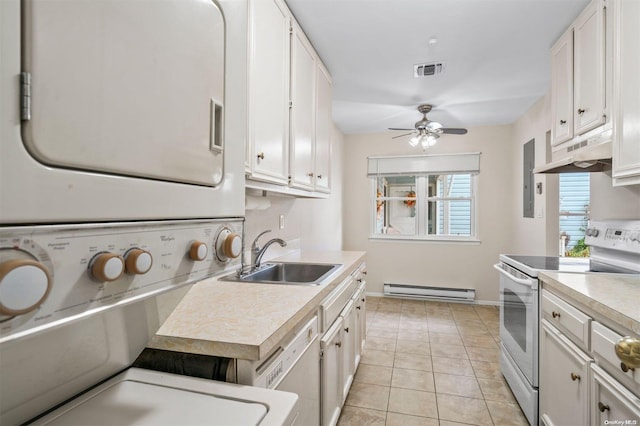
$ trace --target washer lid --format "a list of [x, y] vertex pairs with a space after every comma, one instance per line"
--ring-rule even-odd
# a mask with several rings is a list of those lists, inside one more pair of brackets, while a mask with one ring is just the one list
[[51, 425], [72, 425], [85, 426], [91, 424], [132, 425], [148, 425], [161, 426], [218, 424], [229, 425], [258, 425], [267, 413], [267, 407], [261, 403], [238, 401], [219, 397], [204, 393], [130, 380], [117, 382], [88, 398], [82, 399], [76, 404], [72, 402], [60, 409], [58, 415], [46, 424]]

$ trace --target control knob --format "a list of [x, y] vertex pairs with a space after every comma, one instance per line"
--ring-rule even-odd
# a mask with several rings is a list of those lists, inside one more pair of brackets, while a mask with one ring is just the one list
[[189, 259], [196, 261], [201, 261], [206, 259], [208, 252], [208, 248], [206, 244], [200, 241], [192, 241], [189, 252]]
[[45, 300], [49, 294], [52, 286], [52, 277], [48, 269], [41, 263], [35, 260], [22, 258], [19, 256], [8, 260], [0, 261], [0, 314], [10, 316], [25, 314], [38, 308]]
[[234, 233], [228, 228], [224, 227], [218, 234], [215, 245], [216, 251], [216, 256], [220, 261], [224, 262], [237, 257], [240, 256], [242, 249], [242, 239], [238, 234]]
[[125, 261], [123, 257], [117, 254], [108, 252], [101, 252], [94, 256], [89, 263], [89, 271], [93, 278], [101, 282], [109, 282], [114, 281], [120, 278], [124, 272], [125, 268]]
[[137, 274], [141, 275], [146, 273], [150, 270], [153, 263], [153, 259], [151, 253], [145, 250], [138, 248], [134, 248], [129, 250], [125, 253], [125, 268], [127, 273], [132, 274]]

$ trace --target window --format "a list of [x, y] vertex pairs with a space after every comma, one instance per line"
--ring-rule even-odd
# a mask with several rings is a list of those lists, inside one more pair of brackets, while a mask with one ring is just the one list
[[477, 175], [479, 171], [479, 154], [459, 154], [457, 155], [432, 155], [401, 157], [369, 157], [369, 174], [372, 184], [372, 225], [371, 238], [464, 241], [476, 241], [476, 223], [475, 212]]
[[559, 175], [559, 183], [560, 207], [559, 218], [560, 240], [560, 254], [577, 257], [589, 256], [589, 252], [587, 247], [584, 243], [584, 238], [589, 218], [590, 196], [590, 173], [565, 173]]

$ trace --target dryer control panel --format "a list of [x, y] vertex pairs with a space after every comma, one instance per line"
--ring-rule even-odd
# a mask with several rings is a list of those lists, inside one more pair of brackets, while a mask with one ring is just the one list
[[222, 273], [239, 268], [243, 229], [243, 219], [218, 219], [214, 220], [199, 220], [21, 227], [0, 228], [0, 343], [112, 307], [129, 303]]

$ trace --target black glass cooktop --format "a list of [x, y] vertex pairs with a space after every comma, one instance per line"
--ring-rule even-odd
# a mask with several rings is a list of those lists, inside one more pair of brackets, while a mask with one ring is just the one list
[[631, 270], [606, 264], [587, 258], [557, 257], [539, 256], [506, 255], [510, 258], [533, 269], [540, 270], [549, 270], [561, 272], [590, 272], [613, 273], [638, 274], [638, 272]]

